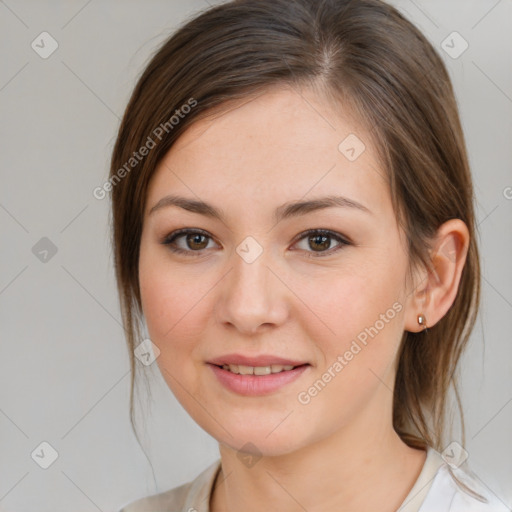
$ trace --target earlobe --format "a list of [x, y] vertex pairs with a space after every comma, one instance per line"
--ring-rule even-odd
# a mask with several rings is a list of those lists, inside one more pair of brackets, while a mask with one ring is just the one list
[[422, 313], [420, 313], [417, 317], [417, 321], [420, 326], [421, 326], [426, 330], [428, 327], [426, 318], [424, 314]]
[[425, 271], [420, 283], [411, 295], [405, 320], [404, 329], [411, 332], [419, 332], [436, 324], [447, 312], [455, 301], [469, 245], [469, 232], [465, 223], [459, 219], [451, 219], [440, 226], [437, 232], [431, 251], [431, 268]]

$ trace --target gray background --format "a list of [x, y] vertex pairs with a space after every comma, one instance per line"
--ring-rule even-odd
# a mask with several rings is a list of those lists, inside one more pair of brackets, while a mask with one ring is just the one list
[[[1, 160], [0, 221], [2, 230], [0, 292], [1, 355], [0, 360], [0, 509], [11, 511], [114, 511], [130, 501], [189, 481], [218, 457], [217, 443], [191, 420], [172, 395], [152, 365], [152, 401], [141, 393], [145, 453], [136, 442], [128, 418], [129, 369], [114, 280], [108, 228], [108, 202], [95, 199], [91, 192], [108, 177], [108, 163], [118, 124], [135, 81], [151, 52], [188, 16], [209, 6], [206, 1], [26, 1], [0, 0], [0, 44]], [[460, 108], [478, 197], [477, 209], [483, 264], [483, 308], [462, 368], [462, 396], [467, 420], [469, 462], [477, 475], [508, 504], [512, 507], [512, 348], [509, 325], [512, 314], [512, 215], [512, 96], [512, 4], [510, 0], [451, 1], [403, 0], [393, 2], [423, 31], [444, 57], [452, 76]], [[455, 30], [469, 43], [469, 48], [455, 60], [442, 50], [441, 42]], [[30, 45], [42, 31], [48, 31], [60, 46], [45, 60]], [[58, 452], [58, 459], [46, 470], [35, 462], [44, 440]], [[48, 243], [48, 238], [58, 251], [40, 260]]]

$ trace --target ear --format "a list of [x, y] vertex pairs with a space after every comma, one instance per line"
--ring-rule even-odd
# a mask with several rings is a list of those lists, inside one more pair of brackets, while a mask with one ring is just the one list
[[404, 329], [411, 332], [419, 332], [426, 328], [418, 322], [418, 314], [424, 314], [427, 328], [433, 326], [445, 315], [452, 305], [456, 297], [462, 272], [466, 259], [469, 243], [469, 232], [465, 223], [459, 219], [451, 219], [440, 226], [433, 242], [430, 254], [431, 268], [417, 274], [416, 286], [408, 296]]

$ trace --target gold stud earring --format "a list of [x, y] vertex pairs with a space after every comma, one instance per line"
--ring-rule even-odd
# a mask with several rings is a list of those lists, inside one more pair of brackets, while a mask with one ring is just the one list
[[426, 319], [425, 315], [421, 313], [422, 314], [419, 314], [417, 318], [418, 324], [422, 326], [426, 329], [427, 327]]

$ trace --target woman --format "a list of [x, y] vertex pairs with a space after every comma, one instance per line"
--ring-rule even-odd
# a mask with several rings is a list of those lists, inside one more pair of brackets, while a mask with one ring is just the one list
[[139, 329], [145, 320], [156, 361], [167, 384], [191, 417], [219, 442], [220, 458], [189, 484], [126, 505], [123, 512], [147, 511], [378, 510], [382, 512], [503, 511], [507, 507], [470, 473], [463, 444], [443, 440], [447, 398], [459, 358], [466, 345], [478, 309], [480, 268], [476, 242], [472, 184], [465, 144], [450, 79], [440, 57], [422, 34], [395, 9], [378, 0], [240, 0], [213, 7], [187, 23], [166, 41], [146, 67], [127, 106], [114, 149], [111, 170], [114, 254], [118, 284], [132, 367], [132, 403], [136, 356], [149, 353]]

